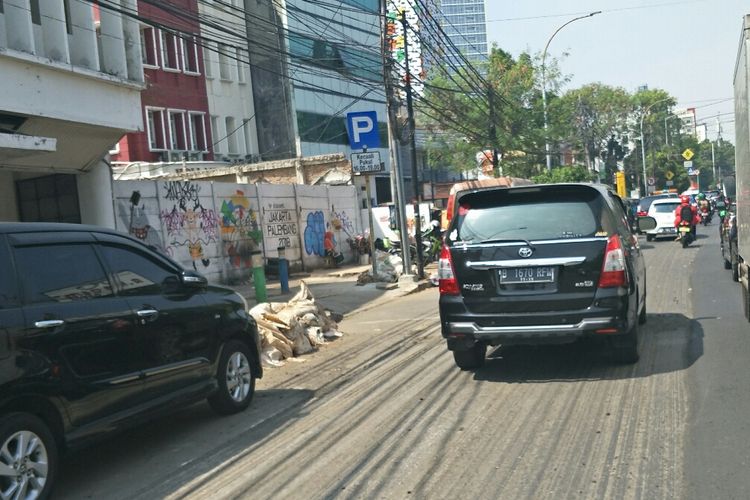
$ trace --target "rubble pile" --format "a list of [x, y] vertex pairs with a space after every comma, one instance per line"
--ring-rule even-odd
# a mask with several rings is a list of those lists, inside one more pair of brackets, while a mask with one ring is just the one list
[[357, 279], [357, 285], [362, 285], [374, 282], [379, 282], [394, 283], [398, 281], [403, 266], [401, 257], [384, 251], [376, 250], [375, 255], [377, 272], [377, 276], [373, 276], [371, 269], [361, 273]]
[[313, 351], [328, 341], [342, 336], [334, 317], [317, 303], [305, 282], [301, 280], [299, 292], [287, 302], [262, 303], [250, 309], [249, 313], [256, 321], [261, 341], [261, 360], [265, 366], [276, 367], [284, 365], [284, 359], [291, 359]]

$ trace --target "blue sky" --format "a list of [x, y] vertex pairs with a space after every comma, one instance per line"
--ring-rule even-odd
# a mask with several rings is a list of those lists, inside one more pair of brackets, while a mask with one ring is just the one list
[[553, 39], [548, 50], [548, 56], [560, 57], [564, 52], [569, 53], [561, 62], [561, 71], [571, 77], [568, 89], [592, 82], [600, 82], [634, 91], [641, 85], [664, 89], [677, 98], [679, 107], [696, 107], [698, 122], [707, 122], [709, 138], [715, 139], [717, 130], [715, 115], [720, 112], [724, 136], [734, 142], [733, 101], [716, 102], [733, 97], [732, 81], [743, 15], [750, 14], [750, 2], [738, 0], [485, 0], [488, 32], [488, 41], [517, 56], [522, 51], [541, 53], [548, 39], [557, 28], [570, 19], [600, 9], [601, 14], [572, 23], [561, 30]]

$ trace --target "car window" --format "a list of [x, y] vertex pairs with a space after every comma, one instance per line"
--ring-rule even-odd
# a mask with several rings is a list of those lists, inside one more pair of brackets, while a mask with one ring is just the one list
[[114, 245], [102, 244], [100, 248], [106, 264], [119, 282], [121, 294], [126, 296], [150, 294], [158, 294], [162, 292], [165, 286], [173, 286], [180, 281], [176, 270], [168, 267], [144, 253], [132, 248]]
[[0, 235], [0, 309], [6, 309], [18, 305], [17, 287], [7, 244], [4, 238]]
[[30, 303], [61, 302], [79, 302], [113, 295], [112, 287], [92, 247], [88, 244], [61, 244], [57, 245], [47, 245], [16, 247], [14, 253], [26, 301]]
[[673, 213], [680, 204], [678, 201], [674, 203], [661, 203], [653, 205], [653, 213]]
[[612, 222], [602, 215], [602, 201], [596, 191], [591, 190], [565, 192], [549, 192], [509, 194], [500, 198], [492, 192], [484, 192], [464, 197], [460, 200], [455, 238], [451, 237], [454, 241], [480, 242], [497, 239], [514, 239], [518, 238], [532, 240], [588, 237], [606, 233], [612, 234]]

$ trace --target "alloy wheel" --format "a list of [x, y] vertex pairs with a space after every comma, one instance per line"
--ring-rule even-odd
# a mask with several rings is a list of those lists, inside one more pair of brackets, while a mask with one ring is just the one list
[[226, 384], [229, 395], [235, 402], [240, 403], [246, 399], [250, 393], [252, 378], [250, 367], [247, 357], [241, 352], [235, 352], [230, 357], [227, 363]]
[[33, 500], [39, 497], [44, 488], [47, 480], [49, 468], [47, 451], [41, 438], [33, 432], [24, 430], [12, 434], [2, 445], [0, 449], [0, 498], [18, 500]]

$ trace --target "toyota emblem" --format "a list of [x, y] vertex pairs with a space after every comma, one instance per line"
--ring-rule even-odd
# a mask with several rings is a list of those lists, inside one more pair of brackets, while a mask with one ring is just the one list
[[532, 256], [533, 251], [531, 248], [527, 247], [521, 247], [518, 251], [518, 255], [523, 258], [528, 258]]

